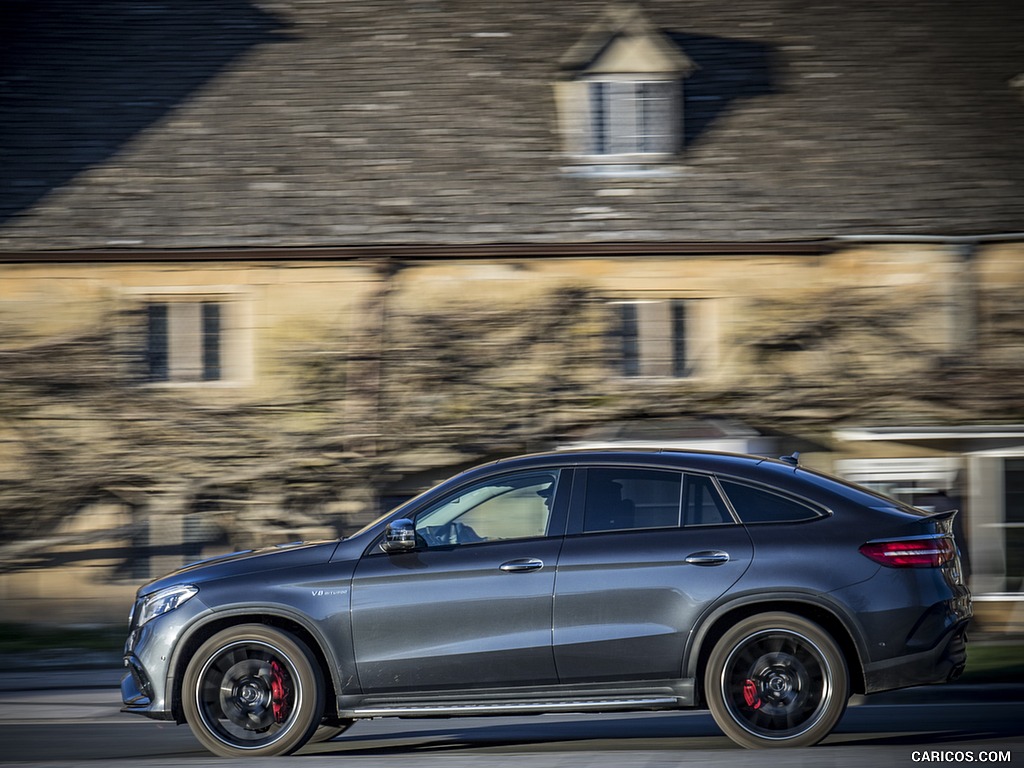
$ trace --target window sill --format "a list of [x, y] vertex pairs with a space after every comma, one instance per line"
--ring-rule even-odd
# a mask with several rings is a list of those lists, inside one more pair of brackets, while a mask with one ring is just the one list
[[248, 386], [251, 382], [236, 380], [212, 380], [210, 381], [145, 381], [140, 385], [146, 388], [161, 389], [236, 389]]
[[682, 170], [676, 166], [653, 163], [649, 164], [639, 163], [588, 163], [584, 161], [578, 165], [570, 166], [564, 166], [561, 171], [567, 175], [590, 178], [643, 178], [647, 179], [670, 178], [676, 178], [682, 175]]

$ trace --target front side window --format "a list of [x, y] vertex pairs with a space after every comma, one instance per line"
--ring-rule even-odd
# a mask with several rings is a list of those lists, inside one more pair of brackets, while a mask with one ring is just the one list
[[677, 151], [679, 130], [677, 118], [680, 87], [676, 80], [639, 81], [625, 80], [596, 80], [589, 83], [590, 123], [590, 153], [596, 155], [668, 154]]
[[724, 480], [720, 484], [741, 521], [748, 524], [755, 523], [792, 522], [814, 519], [823, 516], [820, 511], [806, 503], [761, 488]]
[[216, 381], [222, 379], [222, 303], [214, 301], [164, 301], [147, 303], [146, 347], [145, 347], [147, 379], [152, 382], [189, 382]]
[[547, 536], [558, 472], [545, 470], [507, 475], [472, 485], [416, 517], [416, 534], [430, 547], [470, 544], [486, 542]]

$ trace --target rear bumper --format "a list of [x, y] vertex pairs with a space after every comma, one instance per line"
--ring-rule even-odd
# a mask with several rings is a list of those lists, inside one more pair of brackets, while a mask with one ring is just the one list
[[959, 677], [965, 667], [967, 658], [967, 620], [955, 624], [932, 649], [865, 665], [865, 692], [869, 694], [915, 686], [949, 682]]

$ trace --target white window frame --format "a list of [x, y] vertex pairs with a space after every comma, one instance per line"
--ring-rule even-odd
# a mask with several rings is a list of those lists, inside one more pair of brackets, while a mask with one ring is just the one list
[[[678, 78], [660, 78], [647, 75], [628, 76], [622, 75], [611, 76], [603, 75], [586, 79], [586, 142], [585, 155], [595, 161], [633, 162], [666, 159], [678, 153], [681, 146], [681, 127], [680, 123], [682, 87]], [[664, 91], [659, 97], [656, 93], [657, 89]]]

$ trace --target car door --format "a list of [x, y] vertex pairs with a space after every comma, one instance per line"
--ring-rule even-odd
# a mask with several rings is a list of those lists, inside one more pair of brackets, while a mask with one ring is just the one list
[[562, 683], [679, 678], [686, 638], [700, 613], [739, 579], [751, 562], [752, 544], [743, 526], [736, 524], [711, 477], [658, 468], [598, 466], [577, 470], [568, 530], [557, 567], [553, 627], [554, 654], [559, 677]]
[[572, 473], [556, 469], [532, 469], [509, 473], [467, 484], [411, 515], [415, 521], [417, 548], [408, 553], [386, 554], [375, 543], [356, 566], [352, 589], [352, 629], [357, 672], [364, 692], [430, 691], [552, 683], [557, 681], [551, 645], [551, 629], [555, 566], [564, 534], [569, 486], [563, 479]]

